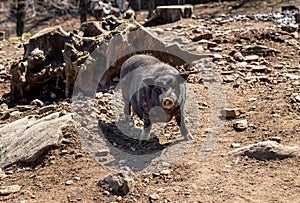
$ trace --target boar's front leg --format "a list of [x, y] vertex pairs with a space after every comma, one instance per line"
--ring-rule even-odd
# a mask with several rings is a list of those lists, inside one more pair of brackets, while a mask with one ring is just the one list
[[179, 113], [175, 115], [175, 118], [177, 123], [180, 128], [181, 135], [187, 140], [192, 140], [193, 138], [193, 137], [189, 132], [186, 126], [184, 118], [184, 115], [181, 114], [184, 114], [180, 111]]
[[149, 113], [145, 112], [143, 112], [143, 118], [144, 126], [143, 130], [141, 134], [141, 138], [142, 140], [146, 140], [148, 141], [150, 137], [150, 133], [152, 125], [149, 115]]
[[131, 106], [130, 102], [126, 101], [124, 101], [124, 110], [125, 122], [127, 122], [131, 121], [131, 115], [130, 106]]

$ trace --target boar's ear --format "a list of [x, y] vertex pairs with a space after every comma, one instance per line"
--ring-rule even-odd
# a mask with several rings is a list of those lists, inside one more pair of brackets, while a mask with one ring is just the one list
[[143, 82], [147, 85], [154, 85], [155, 84], [155, 80], [152, 78], [147, 78], [143, 79]]

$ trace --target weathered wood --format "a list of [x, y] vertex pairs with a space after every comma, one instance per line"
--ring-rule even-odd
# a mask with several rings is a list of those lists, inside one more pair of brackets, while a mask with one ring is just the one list
[[25, 53], [23, 59], [18, 63], [14, 63], [11, 68], [11, 72], [12, 76], [10, 100], [14, 102], [26, 97], [31, 100], [42, 92], [56, 92], [56, 94], [63, 93], [64, 86], [59, 87], [58, 80], [63, 77], [63, 56], [62, 51], [66, 42], [71, 42], [73, 38], [60, 27], [51, 27], [43, 30], [37, 34], [31, 37], [28, 43], [24, 44]]
[[139, 53], [145, 53], [153, 55], [161, 60], [174, 66], [183, 66], [194, 60], [203, 57], [199, 55], [194, 55], [180, 49], [177, 45], [167, 46], [157, 38], [152, 35], [137, 23], [123, 23], [114, 16], [109, 16], [100, 22], [90, 22], [82, 24], [80, 31], [75, 30], [71, 33], [67, 33], [60, 27], [56, 27], [48, 28], [33, 36], [25, 46], [25, 53], [23, 59], [13, 64], [11, 68], [12, 80], [11, 84], [10, 101], [13, 104], [20, 102], [30, 102], [38, 97], [42, 101], [54, 101], [80, 94], [87, 96], [93, 96], [96, 91], [108, 89], [113, 78], [119, 75], [121, 64], [128, 58], [134, 54]]
[[243, 147], [234, 150], [229, 153], [231, 155], [237, 155], [246, 156], [260, 160], [282, 159], [286, 158], [299, 157], [300, 157], [300, 146], [287, 146], [280, 144], [275, 141], [269, 141], [271, 140], [257, 143]]
[[159, 6], [157, 7], [153, 16], [153, 17], [148, 20], [144, 25], [145, 26], [151, 26], [163, 24], [167, 23], [171, 23], [179, 20], [183, 18], [190, 18], [192, 15], [193, 10], [193, 6], [189, 5], [173, 5], [171, 6]]

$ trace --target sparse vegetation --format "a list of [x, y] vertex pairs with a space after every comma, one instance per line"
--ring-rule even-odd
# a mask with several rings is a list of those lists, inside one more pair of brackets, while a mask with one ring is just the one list
[[15, 36], [9, 37], [9, 40], [14, 41], [26, 38], [30, 37], [31, 35], [32, 34], [26, 32], [21, 35], [23, 36]]

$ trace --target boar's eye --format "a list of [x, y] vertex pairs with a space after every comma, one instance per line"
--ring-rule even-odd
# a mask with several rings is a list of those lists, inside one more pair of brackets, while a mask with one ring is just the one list
[[157, 86], [156, 87], [155, 85], [154, 90], [156, 93], [161, 93], [161, 87]]

